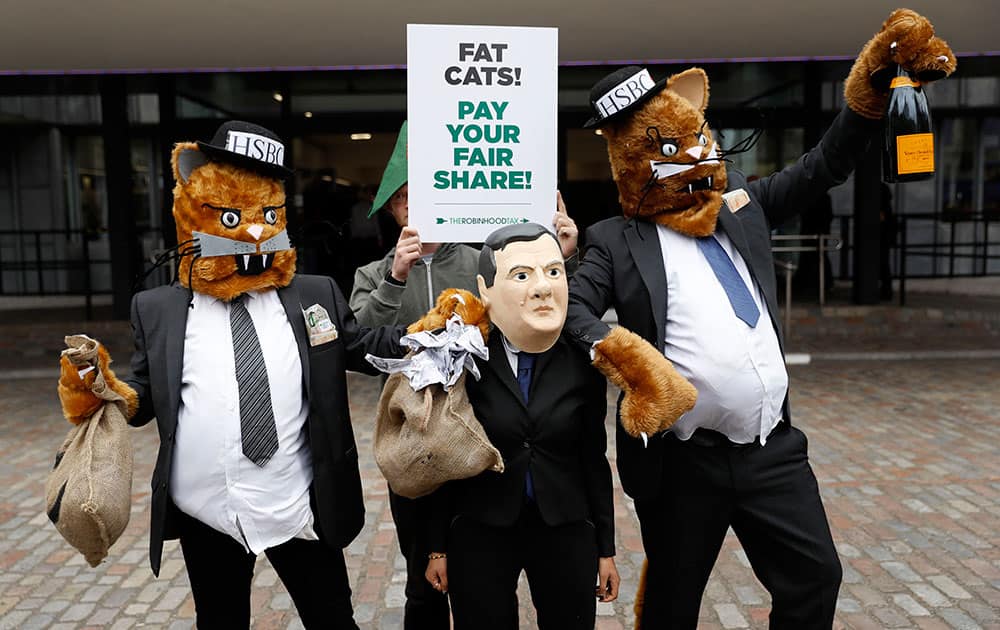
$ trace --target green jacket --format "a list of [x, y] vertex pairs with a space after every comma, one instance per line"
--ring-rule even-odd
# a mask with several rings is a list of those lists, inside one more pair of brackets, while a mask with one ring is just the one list
[[439, 293], [444, 289], [455, 288], [465, 289], [478, 296], [477, 281], [479, 251], [466, 245], [457, 243], [444, 243], [435, 253], [429, 265], [421, 259], [413, 266], [403, 287], [385, 280], [394, 260], [394, 248], [382, 258], [357, 269], [349, 304], [357, 320], [362, 326], [371, 327], [394, 324], [409, 325], [422, 317], [433, 305]]

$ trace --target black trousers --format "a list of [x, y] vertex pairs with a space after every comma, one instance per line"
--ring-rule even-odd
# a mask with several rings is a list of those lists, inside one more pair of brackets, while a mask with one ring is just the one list
[[635, 502], [648, 564], [642, 623], [644, 629], [696, 629], [701, 597], [729, 527], [735, 532], [758, 579], [772, 596], [771, 629], [831, 629], [841, 577], [841, 567], [807, 455], [807, 439], [801, 431], [782, 422], [764, 445], [718, 446], [679, 441], [670, 434], [658, 441], [664, 449], [663, 477], [659, 496]]
[[[250, 603], [251, 585], [256, 557], [230, 537], [179, 511], [180, 542], [195, 602], [198, 628], [243, 630], [250, 627], [251, 612]], [[264, 552], [291, 596], [304, 626], [310, 630], [323, 628], [356, 630], [346, 567], [342, 551], [331, 549], [325, 542], [293, 539]]]
[[592, 630], [595, 624], [598, 553], [594, 526], [585, 522], [550, 527], [543, 522], [534, 503], [527, 503], [519, 519], [512, 527], [494, 527], [461, 517], [454, 522], [450, 532], [447, 565], [449, 590], [456, 630], [518, 630], [517, 582], [521, 571], [525, 571], [536, 612], [539, 630]]
[[422, 533], [421, 500], [408, 499], [394, 493], [390, 488], [389, 495], [390, 507], [401, 552], [406, 561], [407, 577], [405, 589], [406, 601], [404, 611], [404, 630], [449, 630], [451, 626], [448, 599], [446, 595], [434, 589], [425, 578], [429, 552]]

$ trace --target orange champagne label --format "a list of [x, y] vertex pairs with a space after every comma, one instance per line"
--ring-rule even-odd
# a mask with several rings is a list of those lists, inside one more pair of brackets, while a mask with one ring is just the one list
[[897, 170], [899, 175], [934, 172], [934, 145], [932, 133], [920, 133], [896, 136], [897, 158]]
[[921, 83], [913, 80], [906, 76], [898, 76], [893, 78], [890, 84], [890, 88], [905, 87], [920, 87]]

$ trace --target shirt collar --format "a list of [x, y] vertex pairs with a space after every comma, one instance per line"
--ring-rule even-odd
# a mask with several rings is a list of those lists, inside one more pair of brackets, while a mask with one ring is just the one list
[[500, 333], [500, 337], [506, 351], [515, 355], [521, 352], [521, 350], [512, 344], [506, 337], [506, 336]]
[[[224, 305], [228, 305], [228, 303], [214, 296], [197, 291], [195, 291], [194, 294], [196, 301], [208, 303], [219, 303]], [[249, 299], [254, 300], [261, 296], [259, 290], [253, 290], [251, 291], [247, 291], [244, 295], [248, 296]]]

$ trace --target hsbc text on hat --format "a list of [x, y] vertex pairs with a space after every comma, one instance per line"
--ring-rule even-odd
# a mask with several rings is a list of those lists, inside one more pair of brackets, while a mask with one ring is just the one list
[[229, 131], [227, 137], [226, 150], [272, 164], [283, 165], [284, 146], [264, 136], [247, 132]]

